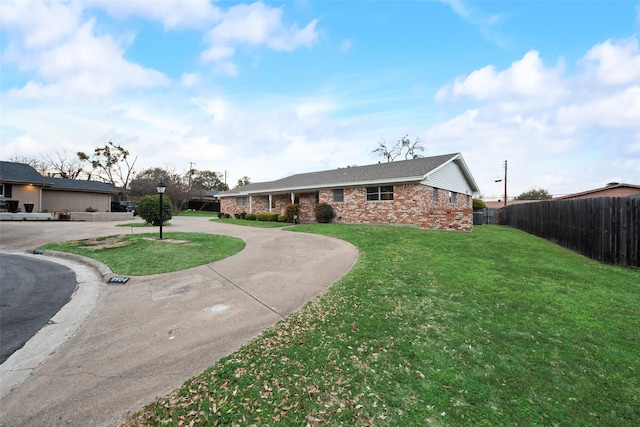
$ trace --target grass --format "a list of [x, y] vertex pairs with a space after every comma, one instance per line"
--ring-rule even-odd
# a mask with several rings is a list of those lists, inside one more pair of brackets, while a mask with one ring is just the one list
[[183, 210], [178, 213], [178, 216], [200, 217], [206, 217], [217, 218], [218, 216], [218, 212], [203, 211], [191, 210]]
[[357, 246], [361, 255], [353, 269], [327, 292], [265, 332], [261, 336], [129, 419], [124, 425], [226, 425], [348, 426], [498, 425], [637, 425], [640, 413], [640, 270], [600, 264], [520, 231], [499, 226], [477, 226], [473, 233], [439, 232], [393, 227], [331, 225], [299, 225], [295, 230], [341, 237]]
[[222, 223], [241, 225], [253, 227], [266, 228], [279, 228], [284, 227], [293, 226], [293, 224], [285, 222], [266, 221], [250, 220], [239, 219], [229, 218], [223, 219], [214, 219], [210, 220]]
[[183, 270], [222, 259], [241, 251], [245, 245], [241, 239], [228, 236], [197, 233], [183, 233], [172, 232], [163, 234], [164, 239], [184, 241], [187, 243], [178, 244], [157, 241], [158, 233], [133, 234], [110, 236], [59, 243], [49, 243], [41, 248], [73, 253], [97, 259], [107, 265], [116, 274], [136, 276], [164, 273]]

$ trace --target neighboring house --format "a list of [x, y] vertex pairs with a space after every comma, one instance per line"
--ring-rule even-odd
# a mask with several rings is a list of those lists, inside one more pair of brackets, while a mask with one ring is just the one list
[[89, 181], [44, 177], [28, 164], [0, 161], [0, 190], [6, 206], [12, 206], [24, 212], [30, 209], [35, 213], [42, 212], [52, 212], [62, 210], [67, 210], [71, 212], [84, 212], [89, 208], [102, 212], [110, 212], [112, 196], [116, 195], [118, 191], [114, 186], [96, 181]]
[[640, 195], [640, 185], [627, 184], [621, 183], [610, 183], [603, 187], [595, 189], [554, 198], [563, 200], [570, 199], [590, 198], [599, 197], [631, 197]]
[[460, 153], [445, 155], [308, 173], [294, 175], [274, 181], [248, 184], [219, 194], [221, 201], [221, 212], [232, 214], [244, 212], [248, 213], [271, 212], [283, 213], [287, 204], [294, 203], [300, 205], [299, 220], [304, 222], [315, 221], [315, 206], [319, 203], [329, 203], [336, 213], [336, 222], [374, 224], [400, 224], [413, 225], [423, 228], [445, 230], [472, 230], [473, 225], [472, 208], [472, 197], [479, 189]]

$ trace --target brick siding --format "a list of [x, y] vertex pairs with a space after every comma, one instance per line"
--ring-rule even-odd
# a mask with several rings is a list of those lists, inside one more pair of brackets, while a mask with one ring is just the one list
[[[300, 206], [299, 221], [304, 222], [314, 222], [316, 201], [331, 204], [336, 214], [335, 223], [389, 224], [414, 225], [422, 228], [438, 230], [453, 230], [472, 231], [473, 224], [471, 196], [457, 193], [454, 205], [449, 202], [449, 192], [441, 189], [438, 191], [437, 204], [433, 199], [433, 187], [417, 184], [394, 185], [394, 201], [366, 201], [366, 187], [343, 188], [344, 202], [333, 202], [333, 189], [324, 190], [308, 193], [296, 193]], [[249, 206], [236, 206], [236, 197], [227, 197], [221, 199], [221, 212], [233, 214], [243, 212], [250, 213]], [[268, 212], [268, 196], [252, 196], [251, 213]], [[291, 202], [290, 194], [273, 196], [274, 212], [283, 213], [286, 205]]]

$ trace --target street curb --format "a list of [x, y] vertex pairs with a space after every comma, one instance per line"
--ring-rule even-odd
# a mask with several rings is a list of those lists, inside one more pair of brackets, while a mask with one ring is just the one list
[[78, 262], [96, 270], [104, 282], [108, 282], [109, 279], [115, 275], [111, 269], [105, 264], [95, 259], [71, 253], [46, 249], [41, 253], [36, 253], [36, 249], [32, 250], [27, 250], [26, 253], [31, 254], [36, 254], [48, 257], [63, 258]]

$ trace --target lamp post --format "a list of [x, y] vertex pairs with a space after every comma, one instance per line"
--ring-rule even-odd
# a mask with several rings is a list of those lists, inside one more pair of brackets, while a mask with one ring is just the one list
[[157, 191], [159, 195], [159, 206], [160, 222], [159, 227], [160, 225], [159, 239], [162, 240], [163, 238], [163, 195], [166, 189], [166, 185], [161, 181], [159, 181], [156, 186]]

